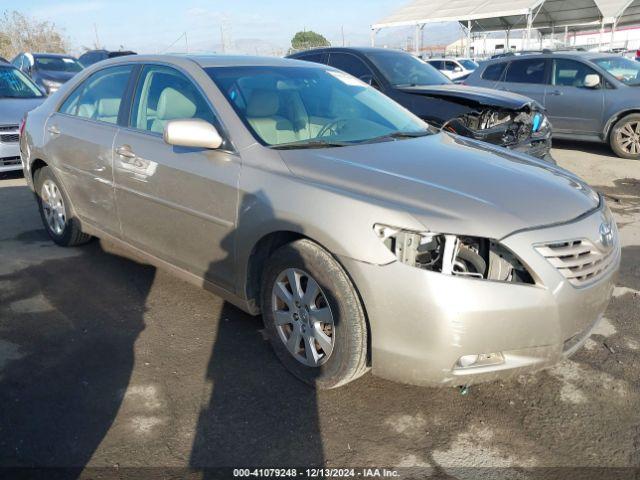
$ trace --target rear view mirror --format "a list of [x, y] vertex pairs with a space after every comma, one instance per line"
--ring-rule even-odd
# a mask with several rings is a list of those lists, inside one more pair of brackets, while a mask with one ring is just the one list
[[596, 88], [600, 86], [601, 80], [600, 75], [596, 74], [589, 74], [585, 76], [584, 84], [585, 88], [595, 89]]
[[167, 144], [186, 147], [216, 149], [221, 147], [223, 140], [215, 127], [210, 123], [200, 119], [181, 119], [177, 120], [172, 120], [167, 122], [164, 128], [163, 136], [164, 140]]

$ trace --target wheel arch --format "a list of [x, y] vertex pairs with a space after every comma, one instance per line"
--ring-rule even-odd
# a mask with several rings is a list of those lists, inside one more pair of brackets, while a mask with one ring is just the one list
[[603, 134], [603, 138], [605, 142], [610, 142], [610, 136], [613, 130], [614, 125], [619, 121], [625, 117], [632, 114], [640, 114], [640, 108], [629, 108], [616, 113], [610, 117], [605, 126]]
[[275, 230], [263, 235], [254, 245], [248, 257], [245, 276], [244, 293], [247, 299], [247, 305], [251, 308], [251, 313], [260, 314], [261, 273], [268, 258], [280, 247], [296, 241], [305, 239], [317, 244], [329, 253], [344, 271], [351, 282], [362, 307], [364, 314], [367, 332], [367, 363], [370, 364], [371, 358], [371, 328], [366, 305], [357, 285], [349, 271], [336, 255], [322, 243], [311, 237], [300, 232], [291, 230]]

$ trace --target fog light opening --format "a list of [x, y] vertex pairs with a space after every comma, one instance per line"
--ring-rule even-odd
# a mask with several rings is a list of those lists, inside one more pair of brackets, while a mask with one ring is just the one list
[[454, 368], [456, 370], [475, 368], [496, 365], [504, 364], [504, 355], [500, 352], [494, 352], [496, 353], [479, 354], [465, 355], [459, 358]]

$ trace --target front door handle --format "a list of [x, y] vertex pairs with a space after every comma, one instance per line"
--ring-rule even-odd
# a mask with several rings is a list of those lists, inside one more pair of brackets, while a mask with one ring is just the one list
[[131, 147], [127, 145], [123, 145], [115, 149], [116, 153], [121, 156], [129, 159], [133, 159], [137, 157], [136, 156], [135, 154], [131, 149]]
[[558, 90], [556, 90], [549, 93], [554, 96], [562, 96], [563, 94], [564, 93]]
[[47, 130], [50, 134], [54, 135], [58, 135], [61, 133], [58, 127], [54, 125], [50, 125]]

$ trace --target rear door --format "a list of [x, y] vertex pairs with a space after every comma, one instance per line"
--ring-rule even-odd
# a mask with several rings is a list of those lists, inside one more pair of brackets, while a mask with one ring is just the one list
[[549, 70], [550, 61], [543, 57], [534, 56], [522, 59], [512, 60], [507, 67], [504, 77], [504, 81], [498, 84], [497, 88], [526, 96], [538, 101], [540, 104], [544, 104], [546, 86], [548, 82]]
[[[588, 135], [598, 135], [601, 131], [604, 112], [605, 94], [605, 81], [592, 67], [581, 61], [565, 58], [555, 58], [553, 64], [551, 82], [546, 91], [545, 106], [555, 131], [566, 133], [574, 133]], [[588, 88], [584, 86], [586, 76], [591, 74], [599, 75], [601, 79], [600, 86], [596, 88]]]
[[229, 289], [233, 287], [235, 231], [238, 195], [237, 188], [241, 166], [240, 157], [230, 151], [227, 139], [226, 147], [216, 150], [172, 146], [163, 141], [163, 128], [169, 120], [198, 118], [213, 123], [224, 136], [223, 130], [213, 109], [194, 81], [183, 72], [172, 67], [161, 65], [145, 65], [137, 82], [129, 122], [117, 134], [114, 144], [114, 164], [116, 191], [116, 200], [124, 237], [129, 243], [171, 264]]
[[116, 211], [113, 184], [113, 143], [126, 89], [133, 69], [133, 65], [121, 65], [103, 69], [93, 74], [80, 84], [65, 100], [59, 109], [49, 117], [45, 129], [45, 149], [49, 154], [51, 163], [70, 196], [70, 200], [75, 212], [81, 219], [108, 233], [119, 236], [120, 232], [119, 222]]

